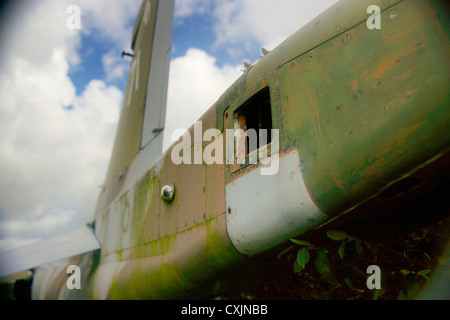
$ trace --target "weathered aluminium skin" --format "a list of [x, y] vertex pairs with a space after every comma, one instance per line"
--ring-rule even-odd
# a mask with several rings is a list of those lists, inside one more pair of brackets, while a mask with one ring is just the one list
[[[436, 179], [448, 179], [448, 158], [450, 118], [448, 90], [450, 70], [448, 13], [440, 1], [405, 0], [401, 1], [346, 1], [338, 3], [297, 32], [244, 73], [201, 118], [203, 131], [209, 128], [218, 128], [224, 136], [226, 128], [233, 128], [230, 115], [257, 92], [269, 87], [273, 128], [280, 130], [280, 164], [284, 157], [295, 155], [301, 168], [300, 174], [311, 200], [323, 216], [302, 229], [294, 230], [297, 236], [328, 221], [352, 212], [366, 203], [375, 203], [401, 182], [418, 175], [422, 182], [413, 188], [425, 188]], [[208, 295], [227, 274], [251, 260], [245, 253], [237, 250], [227, 230], [228, 203], [226, 188], [243, 180], [260, 165], [246, 165], [239, 168], [224, 164], [173, 164], [170, 157], [173, 146], [148, 167], [148, 171], [129, 188], [124, 190], [127, 173], [139, 149], [126, 151], [119, 164], [111, 162], [115, 171], [109, 174], [95, 215], [95, 231], [102, 249], [38, 270], [35, 276], [34, 298], [57, 299], [166, 299]], [[81, 290], [68, 290], [66, 286], [66, 267], [71, 264], [79, 264], [83, 274]], [[380, 30], [369, 30], [366, 25], [367, 7], [374, 4], [382, 9]], [[160, 200], [161, 186], [175, 185], [175, 199], [169, 203]], [[259, 200], [250, 190], [246, 196], [249, 203]], [[447, 172], [430, 170], [438, 165], [447, 168]], [[267, 185], [269, 193], [281, 185]], [[194, 138], [194, 126], [188, 131]]]

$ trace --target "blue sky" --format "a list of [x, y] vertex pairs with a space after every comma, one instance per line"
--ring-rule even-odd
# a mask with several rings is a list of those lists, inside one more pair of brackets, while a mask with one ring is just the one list
[[[69, 71], [69, 75], [76, 87], [77, 93], [81, 93], [92, 79], [102, 79], [106, 77], [105, 71], [102, 64], [102, 56], [110, 50], [111, 44], [109, 41], [102, 39], [96, 39], [96, 37], [92, 35], [88, 35], [81, 38], [81, 45], [84, 50], [80, 52], [80, 56], [83, 62], [80, 66], [73, 68]], [[114, 84], [122, 90], [126, 84], [126, 79], [121, 79]]]
[[[182, 17], [177, 17], [174, 23], [172, 47], [172, 59], [183, 57], [189, 48], [199, 48], [215, 56], [217, 66], [221, 67], [228, 63], [240, 63], [245, 60], [240, 57], [232, 57], [219, 47], [214, 45], [216, 37], [212, 27], [214, 19], [210, 14], [204, 13], [200, 13]], [[69, 75], [75, 85], [77, 94], [83, 92], [88, 84], [93, 79], [107, 79], [106, 71], [102, 63], [102, 57], [108, 53], [115, 44], [109, 39], [99, 36], [94, 33], [84, 34], [81, 38], [81, 44], [80, 57], [83, 63], [69, 70]], [[107, 82], [118, 87], [121, 91], [125, 91], [126, 81], [126, 73], [123, 77], [114, 79]], [[125, 56], [121, 61], [129, 68], [131, 58]], [[120, 48], [115, 48], [114, 52], [118, 57], [122, 55]], [[130, 46], [124, 46], [122, 50], [127, 52], [131, 52]], [[129, 26], [133, 25], [134, 21], [130, 19]], [[254, 54], [252, 58], [258, 58]]]
[[[82, 226], [92, 219], [100, 185], [104, 180], [119, 116], [131, 59], [119, 57], [122, 50], [130, 51], [131, 31], [142, 0], [15, 0], [15, 11], [2, 17], [0, 23], [0, 180], [0, 252], [9, 249]], [[170, 144], [170, 133], [179, 128], [187, 128], [195, 122], [242, 73], [244, 60], [256, 63], [261, 55], [261, 47], [272, 49], [291, 34], [333, 4], [337, 0], [176, 0], [166, 119], [165, 148]], [[66, 8], [75, 4], [81, 9], [81, 30], [68, 30]]]
[[[226, 43], [217, 45], [216, 40], [217, 39], [214, 27], [216, 20], [213, 14], [214, 4], [209, 5], [209, 11], [203, 12], [194, 12], [193, 14], [185, 16], [177, 16], [174, 21], [172, 45], [172, 59], [183, 57], [189, 48], [197, 48], [203, 50], [214, 56], [217, 67], [222, 67], [226, 64], [242, 64], [245, 60], [252, 61], [257, 61], [261, 55], [260, 49], [256, 41], [251, 42], [253, 52], [244, 52], [238, 55], [232, 55], [227, 52], [226, 47]], [[106, 39], [93, 33], [82, 35], [81, 44], [80, 56], [83, 62], [82, 64], [70, 70], [69, 74], [75, 85], [78, 93], [82, 92], [87, 84], [94, 78], [102, 79], [107, 78], [102, 62], [102, 57], [109, 52], [114, 44], [110, 39]], [[126, 76], [109, 82], [124, 91], [126, 83]], [[124, 57], [123, 63], [130, 62], [130, 57]], [[131, 51], [129, 47], [125, 46], [122, 49], [127, 52]], [[118, 57], [121, 52], [117, 47], [115, 53]], [[132, 26], [133, 22], [131, 19], [128, 25]]]
[[[196, 14], [183, 18], [177, 18], [174, 23], [173, 42], [172, 58], [183, 56], [189, 48], [193, 47], [200, 48], [207, 51], [212, 51], [211, 48], [215, 40], [215, 35], [212, 27], [213, 23], [213, 19], [210, 15], [204, 14]], [[226, 60], [226, 57], [220, 56], [216, 56], [220, 65], [224, 64]]]

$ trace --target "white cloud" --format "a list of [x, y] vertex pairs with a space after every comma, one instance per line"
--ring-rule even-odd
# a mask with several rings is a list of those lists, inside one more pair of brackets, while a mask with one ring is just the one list
[[49, 212], [47, 207], [43, 206], [36, 207], [35, 212], [25, 215], [18, 219], [11, 220], [4, 222], [0, 225], [0, 233], [5, 236], [5, 235], [9, 238], [16, 238], [25, 234], [27, 239], [34, 239], [40, 236], [44, 233], [54, 232], [54, 229], [58, 227], [64, 226], [73, 220], [75, 212], [71, 211], [62, 211], [59, 209], [53, 210]]
[[337, 1], [338, 0], [321, 0], [313, 1], [305, 0], [301, 1], [297, 0], [281, 0], [277, 1], [269, 0], [228, 0], [226, 1], [216, 1], [216, 6], [214, 10], [214, 15], [217, 21], [214, 27], [215, 33], [217, 37], [216, 41], [216, 45], [226, 45], [234, 49], [241, 48], [245, 51], [253, 50], [255, 44], [265, 47], [270, 50], [275, 47], [292, 34]]
[[67, 4], [74, 4], [80, 7], [82, 19], [82, 26], [81, 30], [86, 33], [96, 36], [113, 43], [119, 48], [129, 48], [131, 41], [131, 33], [134, 25], [134, 21], [142, 0], [97, 0], [93, 1], [89, 0], [65, 0]]
[[[9, 33], [2, 31], [2, 39], [6, 44], [1, 46], [0, 85], [0, 195], [0, 251], [5, 249], [69, 230], [84, 224], [92, 219], [99, 190], [98, 186], [103, 183], [115, 133], [122, 97], [120, 90], [100, 79], [90, 81], [81, 95], [76, 96], [74, 84], [69, 76], [69, 69], [82, 63], [79, 52], [82, 32], [96, 32], [117, 47], [121, 46], [126, 36], [129, 43], [131, 28], [137, 9], [135, 4], [141, 2], [102, 1], [104, 12], [100, 1], [47, 1], [26, 2], [26, 6], [7, 22]], [[69, 30], [66, 25], [67, 14], [66, 9], [68, 4], [80, 5], [82, 17], [82, 30]], [[108, 53], [103, 60], [108, 80], [120, 78], [123, 74], [122, 66]], [[117, 23], [107, 19], [120, 19]]]
[[[95, 80], [91, 81], [81, 96], [73, 98], [73, 109], [65, 110], [61, 102], [65, 95], [64, 85], [56, 86], [42, 86], [42, 90], [35, 88], [35, 95], [29, 99], [23, 98], [22, 89], [27, 86], [25, 77], [18, 77], [23, 85], [13, 88], [0, 88], [4, 90], [11, 89], [10, 95], [16, 93], [14, 113], [10, 114], [11, 124], [2, 124], [2, 139], [0, 143], [0, 164], [2, 168], [0, 175], [0, 202], [2, 210], [2, 223], [26, 224], [35, 226], [41, 235], [50, 235], [71, 229], [68, 223], [82, 225], [92, 219], [98, 192], [97, 186], [102, 184], [105, 175], [116, 126], [122, 94], [116, 87], [106, 86], [103, 81]], [[23, 235], [29, 237], [29, 233], [25, 227]], [[29, 78], [35, 80], [37, 76], [29, 74]], [[55, 89], [48, 93], [45, 92], [48, 87]], [[28, 217], [24, 221], [19, 217]], [[67, 211], [73, 214], [66, 216]], [[60, 94], [61, 101], [56, 98]], [[41, 224], [43, 218], [46, 223]]]
[[215, 41], [211, 46], [214, 52], [226, 53], [231, 61], [240, 62], [247, 60], [255, 63], [261, 56], [261, 47], [271, 50], [329, 7], [339, 0], [318, 0], [314, 1], [304, 0], [282, 0], [278, 1], [268, 0], [190, 0], [176, 0], [175, 25], [183, 25], [185, 19], [200, 16], [206, 17], [205, 21], [211, 21], [211, 29], [215, 35]]
[[182, 128], [187, 129], [206, 111], [213, 105], [224, 91], [242, 74], [241, 70], [242, 66], [234, 66], [226, 65], [220, 68], [216, 65], [216, 59], [200, 49], [191, 48], [187, 52], [185, 56], [174, 59], [171, 64], [168, 93], [168, 103], [166, 117], [166, 122], [164, 140], [164, 149], [171, 145], [171, 135], [174, 130]]
[[126, 59], [122, 59], [119, 50], [110, 50], [109, 52], [102, 56], [102, 62], [106, 76], [106, 81], [122, 80], [126, 79], [125, 78], [126, 72], [128, 72], [130, 65], [130, 60]]
[[11, 71], [11, 61], [19, 59], [26, 61], [32, 65], [45, 65], [53, 55], [53, 51], [56, 49], [63, 51], [65, 60], [74, 65], [78, 64], [81, 61], [77, 51], [79, 48], [81, 38], [79, 32], [67, 29], [66, 20], [68, 16], [66, 12], [66, 5], [61, 1], [42, 1], [38, 2], [18, 1], [7, 21], [2, 22], [2, 45], [0, 48], [1, 57], [0, 64], [1, 64], [0, 73], [4, 75]]
[[175, 3], [175, 18], [181, 18], [189, 16], [196, 14], [203, 14], [209, 11], [211, 6], [211, 1], [209, 0], [176, 0]]

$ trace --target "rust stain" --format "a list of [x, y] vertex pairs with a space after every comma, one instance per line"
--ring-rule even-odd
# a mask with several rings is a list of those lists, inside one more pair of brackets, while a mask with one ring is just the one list
[[[309, 103], [313, 109], [313, 123], [315, 130], [315, 131], [319, 132], [320, 140], [321, 143], [323, 140], [322, 132], [321, 130], [319, 110], [317, 103], [317, 99], [314, 93], [311, 88], [311, 86], [308, 86], [306, 93]], [[320, 149], [323, 151], [322, 147]]]
[[356, 78], [351, 81], [350, 82], [350, 86], [352, 90], [357, 90], [358, 86], [358, 79]]
[[399, 75], [398, 74], [398, 79], [404, 81], [411, 79], [411, 76], [412, 78], [414, 72], [415, 72], [417, 68], [412, 68], [403, 73]]
[[409, 55], [414, 54], [417, 50], [417, 46], [406, 46], [399, 49], [392, 55], [387, 57], [383, 57], [377, 66], [377, 69], [372, 73], [367, 75], [367, 79], [378, 79], [382, 77], [386, 72], [391, 70], [401, 64], [403, 59]]
[[344, 183], [343, 185], [344, 180], [342, 179], [342, 175], [340, 174], [338, 166], [332, 161], [330, 161], [328, 165], [328, 167], [331, 177], [332, 175], [333, 180], [338, 188], [343, 189], [344, 189]]
[[[315, 130], [319, 135], [319, 144], [318, 149], [319, 147], [321, 157], [325, 157], [326, 154], [324, 146], [324, 140], [322, 130], [322, 126], [320, 123], [320, 118], [318, 105], [316, 96], [309, 85], [306, 91], [306, 93], [308, 100], [314, 111], [313, 120]], [[341, 174], [340, 174], [338, 166], [332, 161], [328, 159], [329, 163], [328, 164], [328, 169], [335, 183], [338, 188], [343, 189], [345, 188]]]
[[398, 56], [394, 56], [396, 57], [388, 57], [384, 60], [379, 63], [378, 66], [377, 70], [366, 76], [367, 79], [378, 79], [382, 77], [387, 71], [392, 69], [396, 64], [397, 62]]
[[379, 155], [374, 157], [375, 160], [370, 163], [365, 169], [363, 173], [375, 177], [380, 176], [380, 172], [384, 172], [384, 168], [392, 164], [392, 161], [401, 162], [407, 155], [404, 151], [406, 145], [409, 145], [409, 141], [412, 139], [412, 135], [418, 131], [423, 124], [422, 122], [418, 122], [409, 126], [410, 127], [405, 128], [398, 133], [395, 140], [391, 140], [385, 145], [378, 149], [374, 154]]
[[291, 113], [295, 113], [296, 109], [294, 102], [294, 98], [292, 93], [288, 95], [289, 99], [288, 97], [289, 105], [289, 111], [287, 112]]

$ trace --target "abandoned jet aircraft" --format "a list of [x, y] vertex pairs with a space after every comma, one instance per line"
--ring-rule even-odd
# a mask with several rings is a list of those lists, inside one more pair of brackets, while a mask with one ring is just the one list
[[[247, 68], [243, 74], [191, 128], [166, 151], [162, 152], [174, 1], [143, 0], [132, 34], [132, 63], [109, 167], [92, 222], [84, 228], [7, 253], [0, 258], [0, 277], [29, 269], [33, 270], [32, 299], [165, 299], [200, 296], [199, 292], [212, 292], [234, 269], [245, 275], [245, 265], [298, 236], [328, 223], [356, 213], [364, 206], [388, 207], [396, 199], [430, 189], [448, 180], [450, 111], [448, 94], [450, 63], [448, 58], [450, 50], [448, 13], [443, 2], [412, 0], [341, 0], [261, 58], [259, 62]], [[378, 6], [381, 28], [369, 28], [367, 7]], [[80, 288], [68, 285], [68, 269], [77, 266], [80, 272]]]

